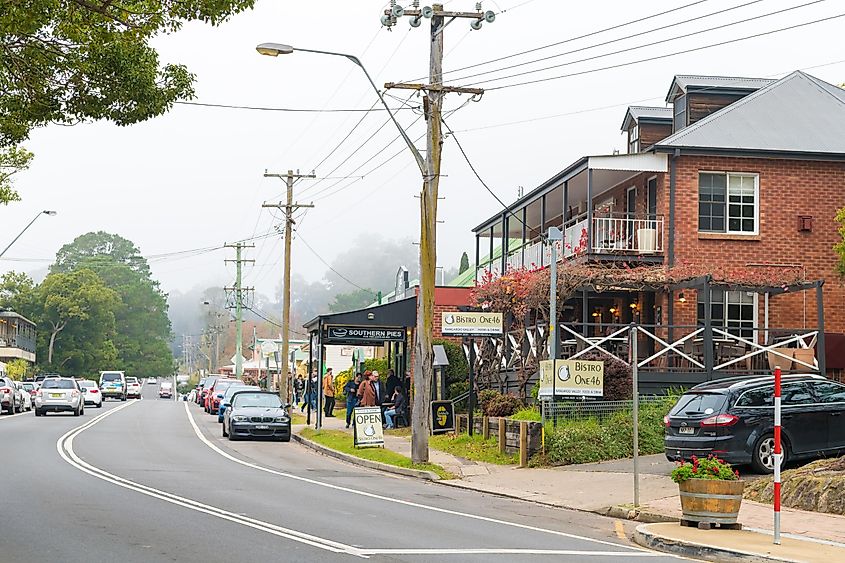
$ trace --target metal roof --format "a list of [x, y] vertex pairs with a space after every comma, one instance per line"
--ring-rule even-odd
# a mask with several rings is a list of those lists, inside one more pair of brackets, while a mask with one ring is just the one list
[[757, 153], [801, 153], [811, 155], [837, 155], [845, 157], [845, 91], [800, 71], [796, 71], [704, 118], [655, 144], [656, 150], [680, 148]]
[[683, 92], [707, 90], [720, 91], [751, 92], [764, 87], [776, 81], [775, 79], [713, 76], [687, 75], [676, 75], [671, 84], [665, 102], [670, 103], [679, 92]]
[[629, 122], [631, 120], [639, 121], [644, 119], [649, 120], [672, 122], [673, 116], [673, 109], [669, 107], [629, 106], [624, 118], [621, 129], [626, 130], [630, 127]]

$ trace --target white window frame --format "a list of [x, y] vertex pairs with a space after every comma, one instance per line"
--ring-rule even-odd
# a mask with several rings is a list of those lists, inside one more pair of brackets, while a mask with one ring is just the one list
[[[636, 217], [636, 193], [637, 187], [635, 184], [634, 186], [628, 187], [625, 192], [625, 210], [626, 218], [632, 219]], [[630, 198], [629, 196], [632, 191], [634, 192], [634, 210], [629, 210], [628, 203], [629, 205]]]
[[634, 154], [639, 153], [640, 146], [639, 139], [639, 125], [636, 121], [633, 127], [629, 130], [628, 149], [628, 154]]
[[[759, 235], [760, 225], [760, 204], [759, 173], [747, 172], [737, 172], [713, 170], [698, 170], [699, 183], [701, 174], [718, 174], [726, 176], [725, 213], [725, 231], [698, 231], [702, 233], [725, 234], [745, 236], [755, 236]], [[729, 213], [730, 199], [730, 176], [753, 177], [754, 181], [754, 231], [734, 231], [729, 229], [730, 219]], [[700, 190], [700, 187], [696, 189]]]

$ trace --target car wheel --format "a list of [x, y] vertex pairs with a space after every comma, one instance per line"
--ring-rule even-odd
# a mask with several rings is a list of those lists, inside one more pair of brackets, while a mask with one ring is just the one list
[[229, 433], [227, 431], [225, 423], [223, 423], [222, 426], [222, 436], [225, 437], [229, 437]]
[[77, 417], [81, 415], [79, 406], [78, 408], [77, 406], [73, 411], [73, 416]]
[[[757, 441], [752, 452], [752, 467], [757, 473], [770, 474], [774, 472], [774, 465], [775, 461], [774, 454], [774, 449], [775, 443], [773, 434], [766, 434]], [[782, 447], [783, 453], [782, 466], [785, 465], [787, 457], [787, 446], [786, 441], [782, 439]]]
[[126, 401], [127, 399], [127, 398], [125, 395], [121, 397], [121, 401]]
[[289, 434], [288, 436], [281, 437], [281, 441], [284, 442], [290, 442], [291, 438]]
[[95, 406], [98, 408], [102, 408], [103, 404], [102, 401]]
[[37, 408], [35, 408], [34, 411], [34, 413], [36, 417], [41, 416], [41, 413], [39, 409]]

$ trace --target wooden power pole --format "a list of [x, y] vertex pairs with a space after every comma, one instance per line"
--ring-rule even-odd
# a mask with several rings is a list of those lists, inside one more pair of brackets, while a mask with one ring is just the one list
[[282, 178], [286, 180], [286, 204], [281, 202], [272, 204], [264, 203], [261, 207], [268, 208], [276, 208], [282, 210], [285, 215], [284, 246], [283, 302], [282, 319], [282, 364], [285, 369], [280, 369], [279, 378], [279, 387], [278, 391], [283, 403], [287, 402], [289, 396], [287, 367], [289, 364], [290, 301], [291, 297], [290, 285], [291, 275], [291, 247], [293, 226], [295, 222], [292, 215], [295, 210], [302, 208], [308, 208], [315, 207], [311, 204], [299, 204], [293, 202], [293, 186], [297, 179], [314, 179], [316, 174], [301, 174], [288, 169], [287, 174], [269, 173], [265, 171], [264, 176]]
[[427, 462], [429, 458], [428, 444], [431, 424], [429, 414], [432, 397], [433, 361], [434, 298], [436, 278], [436, 237], [437, 209], [442, 147], [441, 117], [443, 98], [446, 93], [464, 93], [479, 96], [483, 94], [483, 89], [442, 86], [442, 66], [445, 26], [456, 18], [469, 18], [473, 20], [472, 29], [480, 29], [482, 21], [492, 22], [495, 17], [492, 12], [482, 13], [478, 3], [476, 12], [462, 12], [444, 11], [442, 3], [430, 7], [406, 9], [396, 6], [387, 9], [382, 20], [385, 25], [394, 25], [397, 17], [406, 16], [413, 17], [411, 25], [417, 28], [422, 18], [430, 18], [430, 67], [428, 84], [386, 83], [385, 88], [408, 89], [426, 92], [424, 103], [427, 126], [427, 146], [422, 193], [420, 199], [420, 289], [418, 298], [414, 366], [412, 429], [412, 458], [415, 463]]

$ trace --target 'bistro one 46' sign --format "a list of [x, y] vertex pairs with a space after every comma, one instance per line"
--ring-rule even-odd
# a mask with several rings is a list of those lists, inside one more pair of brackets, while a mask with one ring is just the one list
[[503, 331], [503, 317], [502, 313], [487, 312], [443, 312], [441, 315], [441, 334], [446, 335], [480, 336], [501, 335]]
[[548, 360], [540, 361], [540, 387], [538, 397], [567, 396], [590, 396], [599, 397], [603, 396], [603, 388], [604, 362], [600, 361], [572, 360]]

